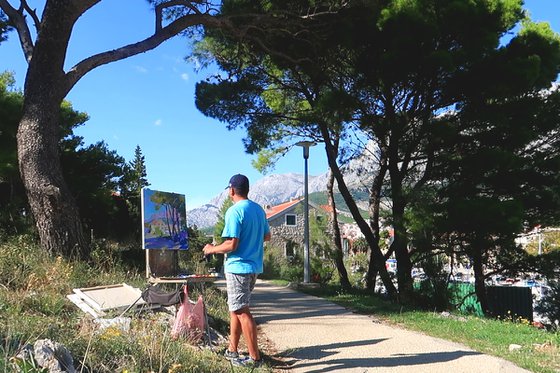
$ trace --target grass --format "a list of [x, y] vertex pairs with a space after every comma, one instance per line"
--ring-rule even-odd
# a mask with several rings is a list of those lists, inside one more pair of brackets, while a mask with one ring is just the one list
[[[533, 327], [525, 320], [498, 320], [458, 314], [453, 314], [449, 317], [444, 317], [438, 312], [427, 311], [399, 305], [369, 294], [359, 291], [348, 293], [341, 293], [337, 287], [324, 287], [320, 288], [305, 288], [305, 292], [326, 299], [362, 314], [372, 315], [382, 319], [386, 322], [425, 334], [463, 344], [478, 352], [500, 357], [530, 371], [542, 373], [560, 373], [560, 332], [549, 332]], [[522, 345], [521, 349], [513, 351], [508, 350], [511, 344]]]
[[[23, 368], [19, 371], [30, 373], [42, 372], [31, 361], [14, 359], [25, 344], [48, 338], [65, 345], [73, 357], [78, 372], [118, 372], [122, 373], [151, 372], [171, 373], [194, 372], [232, 372], [234, 368], [219, 355], [183, 340], [172, 340], [169, 336], [170, 325], [159, 318], [157, 314], [147, 312], [132, 317], [131, 328], [127, 331], [111, 328], [100, 331], [92, 320], [66, 298], [74, 288], [123, 283], [142, 288], [146, 285], [142, 268], [134, 268], [121, 260], [118, 248], [107, 244], [99, 245], [93, 255], [94, 260], [90, 263], [68, 261], [64, 259], [50, 257], [41, 252], [31, 237], [21, 236], [0, 239], [0, 355], [0, 373], [13, 372], [16, 364]], [[306, 291], [362, 313], [381, 318], [387, 322], [430, 335], [461, 343], [477, 351], [501, 357], [531, 371], [549, 373], [560, 371], [560, 334], [538, 330], [520, 321], [515, 322], [485, 319], [461, 315], [444, 318], [438, 313], [401, 306], [362, 292], [341, 293], [338, 288], [326, 286], [322, 288], [308, 288]], [[204, 295], [209, 314], [215, 322], [211, 325], [226, 335], [228, 326], [228, 311], [223, 296], [216, 288], [207, 287]], [[521, 349], [509, 352], [509, 344], [522, 345]], [[198, 295], [194, 291], [190, 297], [195, 300]], [[244, 372], [241, 368], [234, 372]]]
[[[105, 243], [97, 247], [91, 263], [78, 262], [49, 256], [40, 251], [34, 239], [28, 236], [7, 237], [0, 239], [0, 342], [0, 373], [15, 372], [37, 373], [43, 371], [30, 359], [20, 359], [16, 357], [26, 344], [31, 344], [40, 339], [50, 339], [65, 346], [73, 357], [76, 371], [86, 373], [126, 373], [156, 372], [160, 373], [205, 372], [233, 372], [233, 367], [219, 353], [225, 346], [215, 348], [214, 352], [183, 339], [170, 339], [170, 322], [159, 313], [145, 312], [138, 314], [127, 314], [131, 319], [130, 330], [111, 327], [101, 330], [90, 317], [65, 298], [75, 288], [125, 283], [141, 289], [145, 287], [144, 269], [128, 265], [120, 259], [119, 247]], [[213, 321], [211, 325], [223, 334], [227, 334], [229, 315], [223, 294], [216, 287], [205, 287], [204, 297], [209, 315]], [[196, 299], [197, 293], [192, 291], [191, 299]], [[244, 372], [242, 368], [234, 372]]]

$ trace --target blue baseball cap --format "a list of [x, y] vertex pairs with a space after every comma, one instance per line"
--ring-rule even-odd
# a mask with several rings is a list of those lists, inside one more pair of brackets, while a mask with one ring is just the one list
[[249, 189], [249, 181], [247, 177], [241, 174], [236, 174], [231, 177], [229, 181], [229, 184], [225, 189], [232, 187], [236, 189], [244, 190], [248, 191]]

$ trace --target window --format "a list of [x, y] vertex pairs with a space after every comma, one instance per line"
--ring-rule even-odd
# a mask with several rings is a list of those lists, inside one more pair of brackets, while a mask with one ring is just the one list
[[295, 255], [295, 251], [296, 245], [293, 241], [289, 241], [285, 243], [285, 256], [289, 258], [293, 258]]
[[291, 214], [287, 214], [285, 218], [285, 224], [288, 226], [295, 226], [296, 224], [296, 215]]

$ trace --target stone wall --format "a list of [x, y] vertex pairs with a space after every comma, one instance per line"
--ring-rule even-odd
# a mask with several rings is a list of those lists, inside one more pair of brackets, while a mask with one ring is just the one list
[[271, 239], [269, 243], [270, 246], [282, 249], [286, 256], [287, 243], [292, 242], [299, 248], [303, 247], [304, 241], [304, 213], [291, 212], [290, 214], [296, 215], [296, 226], [289, 226], [285, 224], [286, 220], [286, 214], [281, 214], [273, 219], [269, 220], [269, 224], [271, 233]]

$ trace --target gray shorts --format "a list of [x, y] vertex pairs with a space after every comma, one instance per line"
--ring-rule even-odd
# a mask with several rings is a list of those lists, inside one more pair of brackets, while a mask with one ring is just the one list
[[239, 274], [225, 273], [227, 290], [229, 312], [234, 312], [249, 306], [250, 303], [251, 293], [254, 288], [256, 282], [257, 276], [256, 274]]

